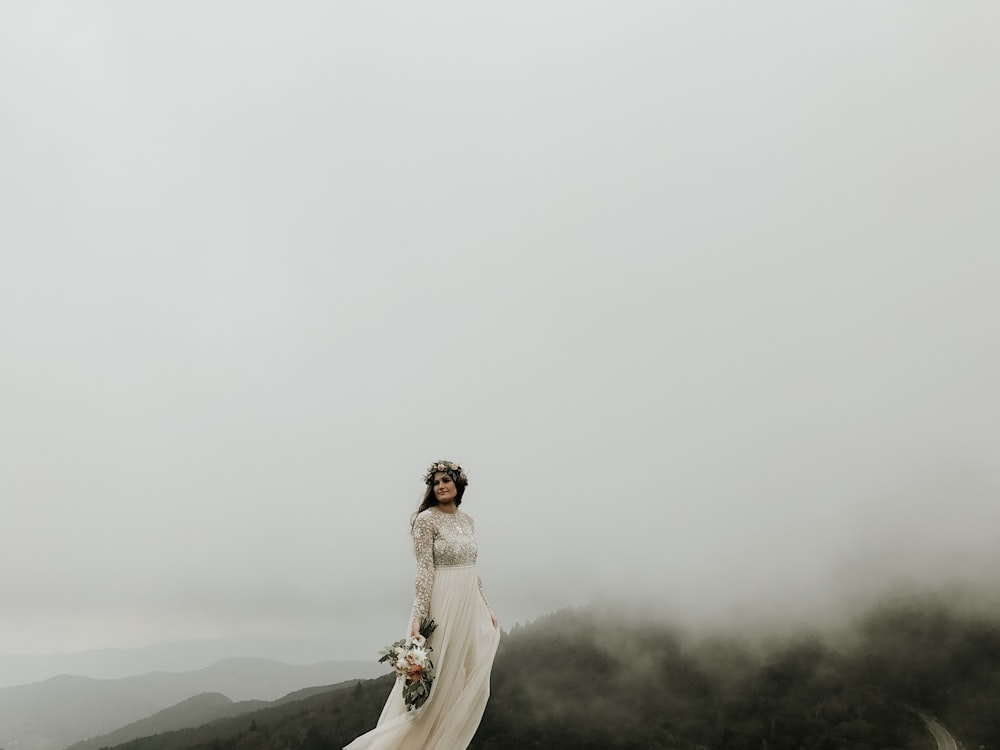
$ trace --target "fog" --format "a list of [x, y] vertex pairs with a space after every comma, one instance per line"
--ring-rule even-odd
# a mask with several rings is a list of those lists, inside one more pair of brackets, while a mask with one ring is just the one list
[[0, 528], [0, 655], [143, 646], [189, 638], [310, 638], [334, 658], [366, 658], [405, 629], [415, 570], [407, 532], [427, 464], [440, 457], [461, 462], [471, 478], [463, 509], [475, 516], [484, 586], [504, 626], [591, 601], [627, 602], [690, 624], [772, 628], [794, 622], [829, 622], [896, 591], [958, 591], [973, 604], [992, 581], [1000, 526], [1000, 330], [996, 49], [991, 33], [1000, 11], [984, 4], [639, 4], [371, 5], [109, 2], [0, 4], [0, 249], [0, 490], [5, 516]]

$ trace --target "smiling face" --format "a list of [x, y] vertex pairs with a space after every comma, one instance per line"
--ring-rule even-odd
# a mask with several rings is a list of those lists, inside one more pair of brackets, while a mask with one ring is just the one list
[[431, 483], [431, 487], [438, 504], [446, 504], [454, 502], [458, 495], [456, 486], [453, 480], [449, 474], [445, 472], [436, 472]]

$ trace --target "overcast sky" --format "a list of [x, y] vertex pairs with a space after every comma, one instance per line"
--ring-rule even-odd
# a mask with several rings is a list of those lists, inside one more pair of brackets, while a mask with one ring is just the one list
[[0, 609], [0, 653], [38, 653], [242, 635], [309, 636], [331, 640], [331, 656], [365, 658], [406, 628], [414, 569], [407, 531], [427, 463], [440, 457], [462, 462], [472, 480], [463, 508], [476, 517], [485, 588], [504, 625], [610, 595], [654, 605], [675, 618], [728, 618], [759, 608], [798, 617], [861, 592], [989, 579], [1000, 541], [1000, 140], [998, 6], [989, 2], [529, 3], [120, 2], [0, 2]]

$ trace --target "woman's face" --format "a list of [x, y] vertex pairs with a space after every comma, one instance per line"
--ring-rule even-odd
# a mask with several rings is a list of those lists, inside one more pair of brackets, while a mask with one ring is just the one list
[[439, 504], [453, 502], [457, 496], [457, 488], [454, 482], [448, 473], [444, 472], [436, 472], [432, 481], [432, 485], [435, 496]]

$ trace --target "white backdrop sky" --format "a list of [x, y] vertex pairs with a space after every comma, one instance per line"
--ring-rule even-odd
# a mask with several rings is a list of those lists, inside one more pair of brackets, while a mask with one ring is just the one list
[[254, 634], [324, 637], [334, 657], [365, 657], [405, 628], [414, 571], [407, 530], [425, 465], [439, 456], [463, 462], [472, 480], [464, 507], [476, 517], [486, 590], [505, 625], [607, 595], [657, 605], [675, 617], [729, 617], [754, 607], [796, 615], [907, 581], [930, 585], [989, 579], [1000, 535], [1000, 276], [997, 5], [988, 2], [536, 3], [121, 2], [0, 2], [0, 504], [0, 653], [32, 653]]

